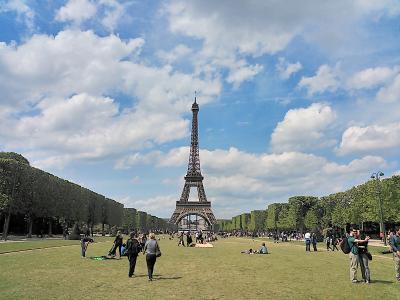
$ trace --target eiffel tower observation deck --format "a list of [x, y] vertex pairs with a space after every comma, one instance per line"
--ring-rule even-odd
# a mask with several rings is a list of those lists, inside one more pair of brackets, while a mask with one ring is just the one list
[[[191, 145], [190, 150], [188, 167], [186, 176], [184, 177], [185, 181], [182, 193], [179, 201], [176, 202], [176, 208], [169, 222], [179, 226], [177, 228], [190, 230], [193, 228], [198, 231], [198, 225], [202, 225], [206, 228], [199, 228], [202, 229], [211, 230], [216, 221], [215, 217], [211, 209], [211, 202], [207, 201], [207, 199], [204, 188], [203, 183], [204, 178], [201, 173], [199, 152], [198, 131], [198, 117], [199, 107], [196, 97], [192, 107], [192, 111], [193, 115], [192, 120]], [[189, 197], [191, 188], [197, 188], [197, 201], [189, 201]], [[202, 218], [204, 222], [200, 224], [198, 217]], [[187, 225], [183, 228], [179, 225]], [[195, 220], [190, 219], [195, 216]]]

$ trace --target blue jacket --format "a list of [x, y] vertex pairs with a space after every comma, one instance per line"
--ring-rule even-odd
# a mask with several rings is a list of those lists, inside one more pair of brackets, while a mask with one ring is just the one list
[[400, 251], [400, 237], [396, 235], [392, 236], [390, 240], [390, 244], [392, 248], [393, 252], [395, 252]]

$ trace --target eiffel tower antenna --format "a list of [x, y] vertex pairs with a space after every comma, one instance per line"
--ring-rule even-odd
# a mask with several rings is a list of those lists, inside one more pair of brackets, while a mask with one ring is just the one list
[[[189, 230], [190, 232], [190, 215], [196, 215], [196, 221], [198, 216], [203, 218], [209, 230], [211, 230], [216, 221], [215, 217], [211, 209], [211, 202], [207, 201], [207, 199], [204, 188], [203, 183], [204, 178], [201, 173], [199, 152], [198, 129], [198, 118], [199, 106], [196, 101], [197, 99], [197, 93], [195, 90], [195, 100], [192, 106], [192, 122], [191, 143], [187, 173], [184, 178], [185, 182], [180, 200], [176, 202], [176, 208], [170, 220], [170, 222], [179, 226], [179, 224], [184, 218], [188, 218]], [[190, 189], [193, 187], [197, 188], [198, 201], [189, 201]]]

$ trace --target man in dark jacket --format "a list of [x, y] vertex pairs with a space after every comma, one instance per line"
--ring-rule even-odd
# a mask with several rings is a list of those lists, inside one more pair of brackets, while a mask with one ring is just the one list
[[131, 277], [134, 275], [134, 272], [136, 264], [137, 257], [140, 252], [141, 252], [141, 246], [134, 232], [133, 231], [130, 235], [130, 239], [128, 239], [126, 246], [126, 251], [129, 262], [129, 271], [128, 276]]

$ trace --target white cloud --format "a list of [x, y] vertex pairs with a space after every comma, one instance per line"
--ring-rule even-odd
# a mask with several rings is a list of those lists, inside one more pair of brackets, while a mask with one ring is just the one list
[[0, 13], [3, 12], [7, 12], [12, 11], [16, 13], [17, 15], [17, 20], [24, 23], [31, 32], [34, 28], [34, 22], [35, 14], [34, 12], [24, 1], [20, 0], [9, 0], [1, 3], [0, 4]]
[[391, 149], [396, 149], [400, 147], [400, 123], [393, 123], [385, 125], [372, 125], [364, 127], [354, 126], [347, 128], [342, 135], [342, 140], [338, 152], [339, 154], [362, 153], [369, 153], [372, 151]]
[[87, 0], [69, 0], [65, 5], [58, 10], [55, 19], [62, 22], [70, 21], [79, 26], [83, 22], [90, 19], [96, 15], [97, 9], [96, 5], [93, 1]]
[[[258, 57], [264, 55], [273, 55], [285, 49], [296, 36], [300, 36], [308, 42], [315, 42], [329, 51], [334, 51], [347, 42], [348, 48], [356, 35], [356, 29], [363, 18], [368, 18], [377, 14], [389, 15], [398, 5], [393, 2], [386, 1], [380, 5], [375, 5], [345, 0], [326, 2], [312, 0], [304, 2], [294, 1], [287, 2], [271, 1], [254, 1], [250, 4], [242, 1], [234, 1], [224, 0], [220, 1], [202, 0], [189, 1], [177, 0], [167, 2], [163, 11], [168, 18], [170, 30], [174, 33], [186, 36], [202, 43], [200, 52], [191, 59], [199, 72], [206, 72], [215, 71], [216, 66], [228, 69], [230, 84], [234, 81], [234, 85], [238, 86], [245, 80], [251, 80], [259, 71], [250, 61], [249, 57]], [[337, 86], [336, 79], [324, 72], [323, 90], [335, 90]], [[288, 76], [300, 67], [297, 63], [286, 68]], [[312, 86], [315, 92], [320, 92], [319, 83]], [[238, 66], [237, 61], [245, 60], [243, 66]], [[325, 66], [321, 71], [327, 70]]]
[[183, 44], [179, 44], [170, 51], [169, 52], [163, 51], [162, 50], [157, 53], [157, 56], [164, 61], [168, 63], [173, 63], [177, 61], [177, 60], [181, 60], [188, 55], [192, 53], [193, 50], [187, 46]]
[[336, 114], [330, 106], [322, 103], [314, 103], [307, 108], [292, 109], [287, 112], [283, 120], [278, 123], [271, 136], [271, 147], [274, 152], [278, 152], [318, 148], [330, 146], [335, 142], [327, 139], [325, 132], [332, 124], [336, 118]]
[[302, 69], [302, 66], [300, 62], [297, 62], [292, 64], [288, 62], [282, 57], [280, 57], [277, 65], [276, 66], [276, 70], [278, 71], [280, 78], [286, 80], [290, 78], [292, 74], [296, 73], [297, 72]]
[[93, 21], [92, 25], [99, 25], [109, 32], [114, 32], [117, 28], [120, 22], [121, 22], [130, 18], [126, 15], [127, 7], [133, 2], [120, 2], [117, 0], [69, 0], [66, 4], [59, 9], [56, 14], [55, 20], [61, 22], [71, 22], [75, 27], [79, 27], [87, 21]]
[[256, 64], [257, 65], [244, 66], [237, 68], [232, 69], [229, 75], [226, 80], [230, 83], [233, 83], [234, 87], [238, 88], [241, 83], [252, 78], [262, 70], [263, 70], [263, 66]]
[[98, 5], [103, 5], [101, 6], [105, 7], [105, 11], [104, 16], [101, 21], [102, 25], [110, 32], [114, 32], [114, 31], [117, 27], [118, 24], [124, 16], [126, 12], [126, 9], [124, 5], [120, 3], [116, 0], [100, 0]]
[[[0, 85], [3, 95], [0, 105], [9, 112], [0, 121], [0, 134], [6, 149], [19, 149], [32, 154], [30, 159], [38, 165], [48, 165], [54, 162], [56, 166], [62, 166], [61, 161], [70, 161], [84, 158], [99, 159], [134, 149], [139, 149], [179, 139], [187, 135], [189, 122], [183, 115], [188, 112], [192, 102], [194, 89], [201, 91], [199, 98], [201, 106], [211, 101], [221, 90], [219, 78], [201, 79], [194, 75], [177, 72], [168, 67], [152, 67], [140, 61], [139, 52], [144, 40], [138, 39], [124, 41], [113, 35], [101, 38], [90, 31], [68, 30], [59, 33], [54, 37], [43, 35], [35, 35], [20, 46], [0, 44]], [[103, 96], [117, 91], [123, 93], [132, 99], [132, 103], [120, 110], [111, 97]], [[13, 112], [28, 112], [29, 118], [23, 113], [17, 117]], [[34, 150], [39, 148], [44, 152], [36, 155]], [[16, 129], [14, 133], [6, 129], [11, 127]]]
[[312, 96], [317, 93], [322, 93], [326, 91], [334, 92], [338, 89], [339, 85], [339, 78], [337, 74], [337, 70], [333, 69], [327, 65], [321, 65], [318, 70], [315, 76], [309, 77], [302, 77], [298, 85], [300, 88], [305, 87], [308, 91], [308, 95]]
[[378, 101], [387, 103], [400, 102], [400, 74], [399, 74], [386, 86], [381, 88], [378, 92], [376, 97]]
[[114, 197], [118, 202], [123, 203], [125, 207], [132, 207], [138, 209], [136, 210], [144, 211], [150, 214], [158, 216], [171, 217], [164, 214], [168, 211], [173, 212], [175, 208], [175, 204], [177, 200], [175, 195], [165, 195], [163, 196], [157, 196], [152, 198], [142, 199], [137, 199], [130, 196], [122, 197]]
[[[298, 152], [287, 152], [279, 154], [269, 154], [265, 153], [257, 154], [241, 151], [235, 148], [227, 150], [217, 149], [212, 151], [208, 150], [201, 150], [200, 154], [204, 178], [204, 184], [207, 196], [212, 202], [213, 208], [217, 213], [217, 217], [231, 217], [233, 207], [236, 212], [249, 211], [248, 201], [253, 202], [252, 208], [264, 208], [268, 203], [282, 201], [293, 195], [324, 195], [346, 189], [367, 179], [365, 174], [369, 174], [372, 169], [386, 167], [387, 165], [384, 159], [378, 156], [367, 156], [341, 164], [333, 162], [319, 156]], [[141, 155], [141, 162], [136, 161], [136, 163], [154, 164], [159, 167], [180, 167], [184, 172], [189, 152], [188, 146], [180, 148], [173, 149], [167, 153], [153, 152]], [[178, 189], [176, 196], [154, 198], [150, 199], [158, 209], [157, 214], [165, 215], [165, 210], [162, 209], [163, 205], [170, 205], [172, 212], [175, 202], [180, 197]], [[180, 187], [183, 187], [183, 179], [180, 179]], [[226, 206], [231, 208], [227, 211]]]
[[347, 86], [352, 89], [364, 89], [373, 88], [387, 82], [395, 76], [400, 70], [398, 66], [392, 68], [384, 67], [368, 68], [358, 72], [351, 77], [347, 82]]

